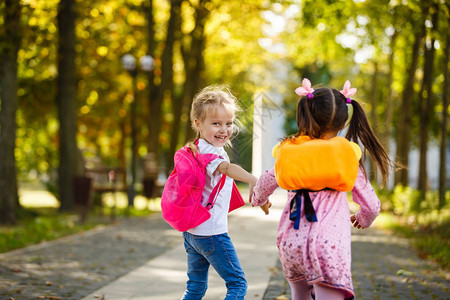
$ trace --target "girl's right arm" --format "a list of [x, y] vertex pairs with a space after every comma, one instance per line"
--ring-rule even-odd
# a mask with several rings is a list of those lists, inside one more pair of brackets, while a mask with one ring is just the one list
[[216, 170], [217, 171], [230, 177], [234, 179], [239, 181], [248, 183], [249, 184], [251, 188], [255, 185], [258, 179], [258, 178], [249, 173], [241, 167], [238, 165], [230, 163], [224, 161], [219, 164], [219, 165]]
[[[217, 171], [239, 181], [245, 182], [249, 184], [249, 191], [250, 197], [253, 193], [253, 190], [258, 180], [258, 178], [244, 170], [243, 168], [237, 165], [226, 162], [221, 162], [217, 168]], [[262, 210], [267, 214], [269, 213], [269, 209], [272, 203], [268, 202], [263, 205], [260, 205]]]

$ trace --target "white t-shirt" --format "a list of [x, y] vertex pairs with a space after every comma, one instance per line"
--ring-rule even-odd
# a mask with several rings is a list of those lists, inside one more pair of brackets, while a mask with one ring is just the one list
[[[233, 179], [227, 176], [225, 183], [217, 198], [213, 208], [209, 210], [211, 216], [208, 220], [196, 227], [188, 230], [189, 233], [202, 236], [208, 236], [222, 234], [228, 232], [228, 213], [233, 183]], [[226, 151], [221, 147], [216, 147], [210, 144], [203, 139], [199, 139], [198, 147], [201, 153], [212, 153], [224, 157], [215, 159], [208, 164], [206, 168], [206, 176], [205, 186], [202, 197], [202, 205], [206, 206], [210, 195], [213, 189], [217, 184], [222, 176], [221, 172], [217, 172], [213, 175], [220, 163], [224, 161], [230, 161]]]

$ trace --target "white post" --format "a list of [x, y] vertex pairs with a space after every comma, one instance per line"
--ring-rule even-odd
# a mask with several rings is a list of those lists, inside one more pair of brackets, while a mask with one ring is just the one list
[[257, 93], [254, 97], [254, 102], [253, 125], [253, 131], [252, 154], [252, 174], [258, 178], [262, 173], [262, 163], [263, 157], [262, 153], [263, 149], [263, 126], [262, 128], [263, 120], [263, 112], [262, 114], [263, 108], [262, 93]]
[[283, 125], [285, 115], [281, 104], [283, 99], [279, 93], [268, 94], [263, 92], [255, 94], [254, 99], [253, 128], [252, 174], [258, 177], [265, 171], [274, 167], [275, 160], [272, 156], [272, 149], [278, 141], [278, 140], [284, 136]]

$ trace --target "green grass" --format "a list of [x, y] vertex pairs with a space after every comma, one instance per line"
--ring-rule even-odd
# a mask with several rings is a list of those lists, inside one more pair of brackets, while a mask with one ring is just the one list
[[378, 217], [377, 226], [391, 231], [409, 239], [411, 243], [417, 250], [420, 257], [435, 260], [443, 269], [449, 269], [450, 265], [450, 210], [446, 210], [436, 211], [429, 213], [413, 216], [404, 217], [384, 212]]
[[[112, 204], [113, 204], [111, 195], [105, 195], [102, 208], [96, 207], [91, 210], [85, 222], [80, 223], [78, 214], [75, 213], [71, 214], [58, 212], [57, 203], [46, 195], [41, 195], [40, 192], [32, 191], [27, 191], [29, 199], [34, 201], [22, 201], [24, 208], [20, 209], [18, 216], [17, 224], [13, 226], [0, 226], [0, 253], [5, 252], [46, 241], [53, 240], [65, 236], [85, 231], [93, 228], [99, 225], [109, 224], [113, 221], [112, 214], [115, 218], [128, 217], [138, 217], [148, 215], [158, 210], [160, 206], [159, 199], [148, 200], [140, 196], [135, 198], [135, 207], [131, 208], [127, 208], [127, 201], [126, 196], [118, 192], [114, 201], [116, 208], [113, 209]], [[50, 205], [45, 208], [39, 205]]]
[[0, 253], [1, 253], [46, 241], [52, 240], [61, 237], [90, 229], [97, 225], [106, 223], [98, 219], [90, 219], [86, 222], [82, 224], [77, 222], [79, 216], [65, 213], [56, 213], [56, 209], [52, 208], [40, 209], [27, 209], [23, 210], [17, 224], [13, 226], [0, 226]]

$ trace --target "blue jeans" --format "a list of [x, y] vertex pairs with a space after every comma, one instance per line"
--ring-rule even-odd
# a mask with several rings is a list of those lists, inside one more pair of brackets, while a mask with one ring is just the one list
[[227, 233], [210, 236], [197, 236], [184, 231], [184, 243], [187, 254], [187, 271], [188, 279], [186, 289], [181, 300], [200, 300], [205, 294], [207, 289], [208, 279], [208, 269], [211, 264], [217, 272], [225, 281], [227, 289], [226, 300], [236, 299], [237, 300], [243, 300], [247, 289], [247, 282], [236, 252], [232, 243]]

